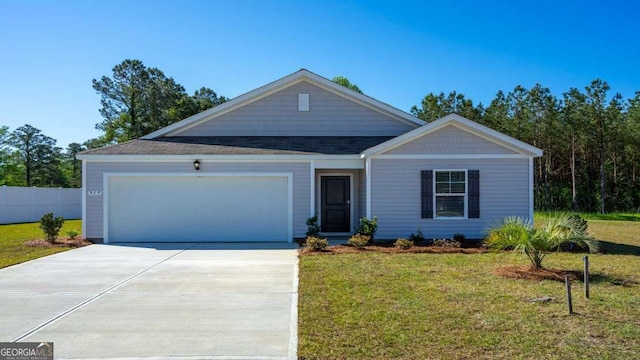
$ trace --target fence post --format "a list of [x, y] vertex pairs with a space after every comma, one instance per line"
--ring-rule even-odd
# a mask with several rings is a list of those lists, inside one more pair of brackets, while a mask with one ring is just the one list
[[572, 304], [571, 287], [571, 282], [570, 277], [569, 275], [565, 275], [565, 280], [567, 299], [567, 303], [569, 315], [573, 314]]
[[583, 258], [584, 262], [584, 290], [585, 296], [588, 300], [590, 296], [589, 291], [589, 265], [589, 261], [588, 256], [584, 256]]

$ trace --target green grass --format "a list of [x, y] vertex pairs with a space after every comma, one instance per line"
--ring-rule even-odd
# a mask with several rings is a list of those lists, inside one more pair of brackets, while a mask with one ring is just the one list
[[[609, 213], [605, 214], [593, 213], [575, 212], [567, 211], [572, 214], [576, 214], [580, 215], [583, 219], [590, 220], [605, 220], [628, 221], [640, 221], [640, 213]], [[548, 217], [555, 212], [543, 212], [539, 211], [535, 213], [535, 217]]]
[[[45, 238], [39, 227], [39, 223], [27, 223], [25, 224], [20, 224], [0, 225], [0, 268], [2, 268], [19, 263], [71, 249], [70, 247], [58, 247], [46, 248], [32, 247], [24, 245], [25, 241]], [[63, 227], [60, 232], [61, 237], [66, 236], [66, 231], [71, 230], [76, 230], [79, 232], [82, 226], [80, 220], [66, 220]]]
[[[393, 358], [416, 359], [580, 359], [587, 358], [610, 359], [635, 358], [640, 351], [640, 270], [640, 252], [640, 222], [591, 220], [588, 227], [596, 237], [606, 241], [609, 254], [591, 254], [590, 259], [592, 279], [590, 300], [583, 298], [581, 282], [573, 282], [575, 315], [567, 315], [564, 284], [560, 282], [507, 279], [492, 275], [492, 269], [508, 264], [527, 265], [528, 261], [520, 254], [507, 252], [482, 254], [386, 254], [374, 253], [304, 256], [300, 260], [299, 319], [299, 356], [306, 359], [386, 359]], [[583, 253], [554, 253], [545, 258], [545, 267], [581, 270]], [[549, 295], [555, 300], [547, 304], [529, 303], [528, 299]]]

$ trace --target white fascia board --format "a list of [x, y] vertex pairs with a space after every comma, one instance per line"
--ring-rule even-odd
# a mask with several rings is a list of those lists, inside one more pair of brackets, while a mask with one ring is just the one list
[[87, 239], [87, 190], [88, 192], [87, 185], [87, 161], [82, 159], [82, 215], [81, 213], [82, 219], [82, 238]]
[[404, 134], [368, 149], [361, 153], [361, 157], [366, 158], [393, 149], [420, 137], [436, 131], [446, 126], [450, 125], [454, 126], [514, 151], [520, 154], [537, 157], [542, 155], [542, 150], [518, 140], [460, 116], [456, 114], [451, 114], [416, 129], [408, 132]]
[[363, 160], [358, 158], [358, 159], [339, 160], [331, 159], [333, 160], [325, 159], [313, 160], [314, 164], [315, 164], [315, 168], [320, 169], [365, 169], [365, 164]]
[[532, 156], [523, 154], [380, 154], [370, 156], [371, 159], [395, 159], [399, 160], [416, 159], [523, 159], [532, 158]]
[[84, 155], [77, 155], [78, 159], [94, 162], [161, 162], [188, 161], [198, 160], [203, 161], [238, 162], [242, 161], [249, 162], [308, 162], [314, 160], [341, 161], [351, 161], [356, 160], [361, 162], [359, 155], [199, 155], [195, 154], [191, 155], [95, 155], [88, 154]]

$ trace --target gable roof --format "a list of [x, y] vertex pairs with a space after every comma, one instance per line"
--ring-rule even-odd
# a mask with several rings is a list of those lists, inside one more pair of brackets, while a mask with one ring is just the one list
[[456, 114], [451, 114], [401, 135], [390, 140], [370, 148], [361, 153], [361, 157], [364, 158], [380, 154], [407, 143], [418, 138], [434, 132], [447, 126], [454, 126], [468, 132], [521, 154], [534, 157], [542, 156], [543, 152], [542, 150], [526, 143], [494, 130], [475, 122]]
[[407, 113], [366, 95], [360, 94], [336, 83], [326, 78], [320, 76], [305, 69], [303, 69], [237, 97], [229, 101], [158, 130], [140, 138], [143, 139], [151, 139], [162, 136], [168, 136], [175, 135], [179, 131], [184, 130], [208, 121], [279, 91], [295, 84], [305, 81], [376, 111], [396, 120], [417, 127], [423, 125], [423, 121]]

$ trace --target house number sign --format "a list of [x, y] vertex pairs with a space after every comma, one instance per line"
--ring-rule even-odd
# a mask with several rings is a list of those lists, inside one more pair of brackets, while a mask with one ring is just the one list
[[98, 196], [102, 195], [102, 191], [98, 190], [88, 190], [87, 193], [89, 196]]

